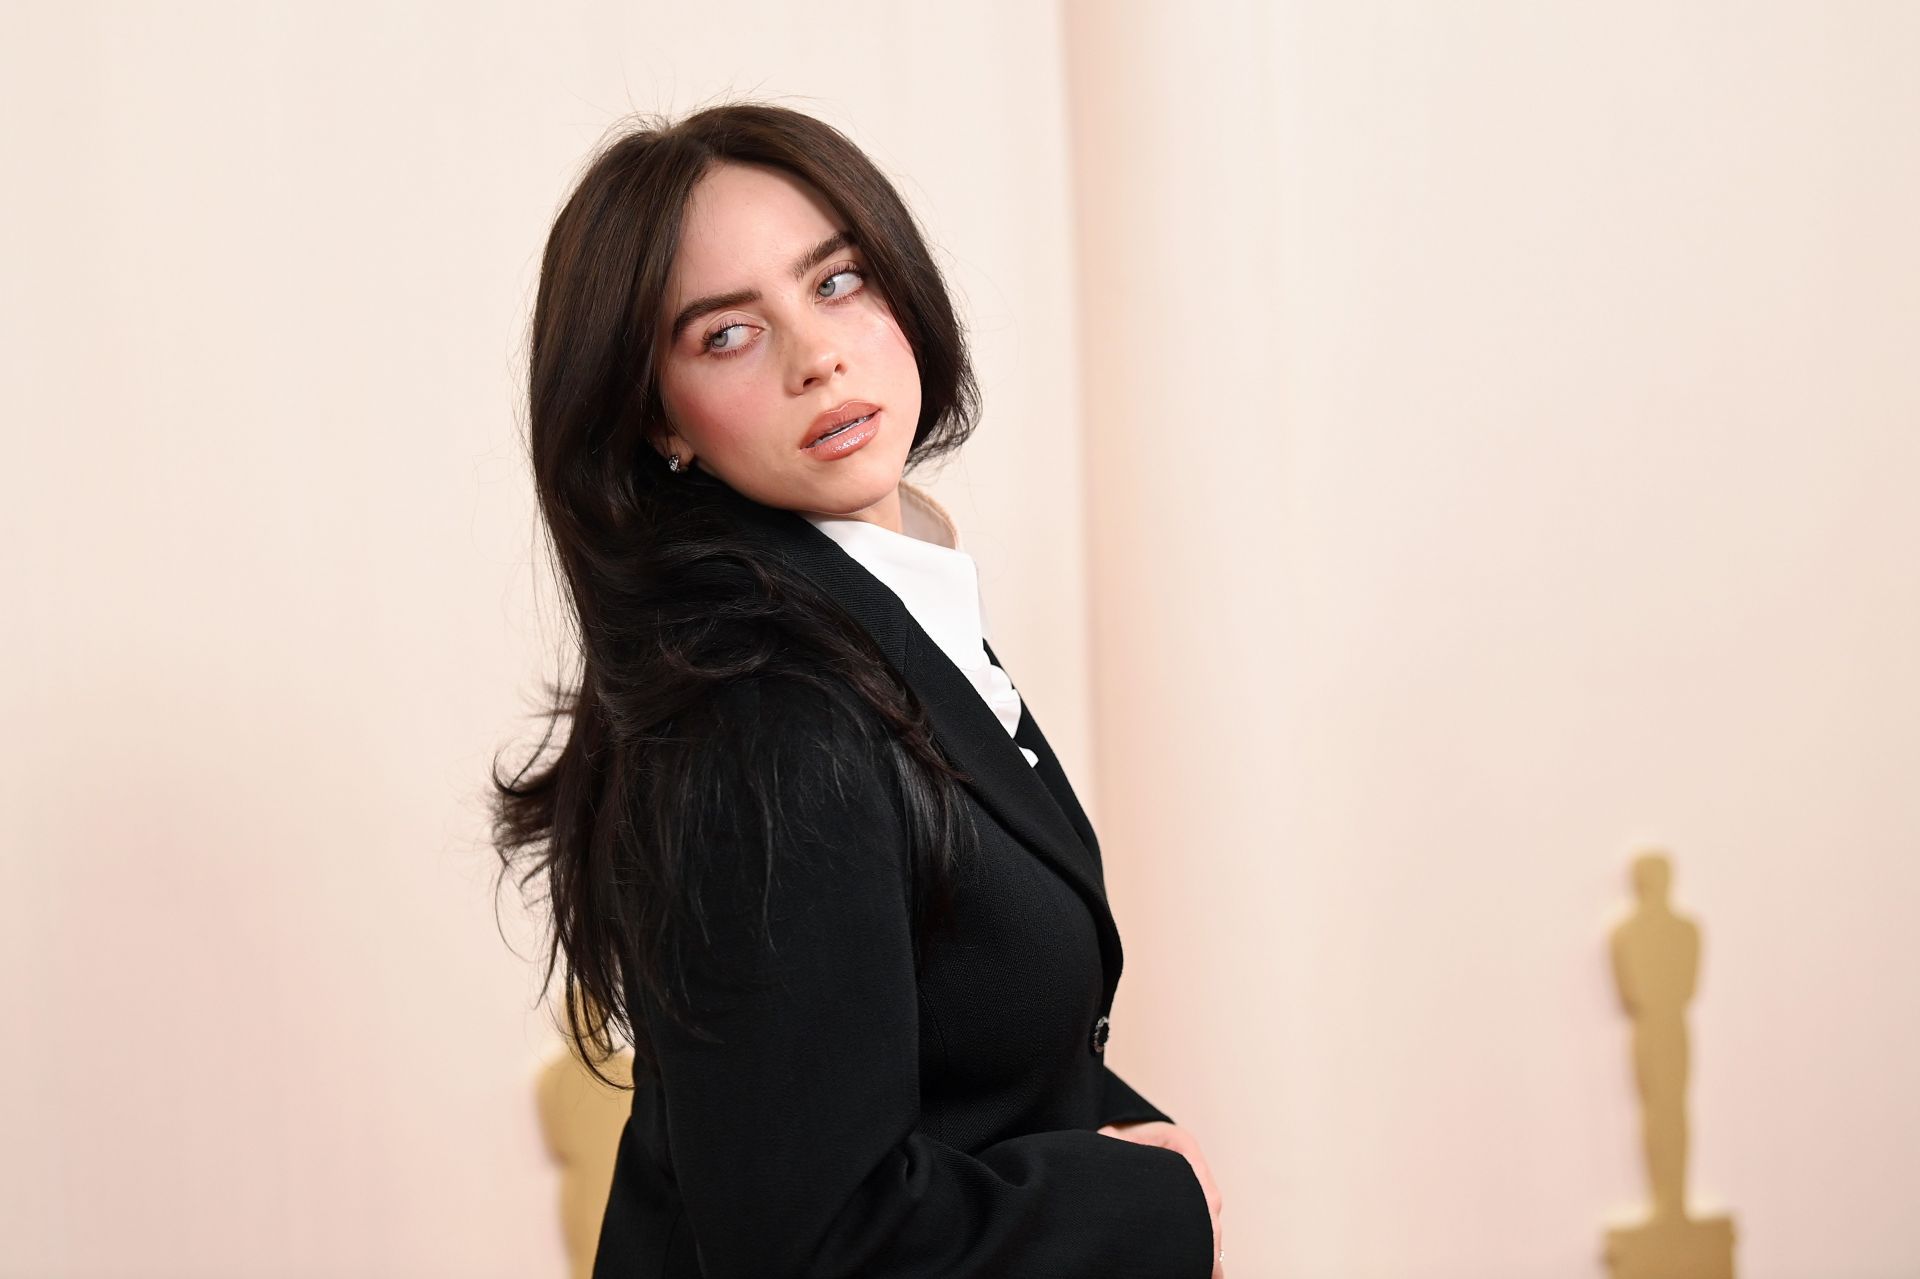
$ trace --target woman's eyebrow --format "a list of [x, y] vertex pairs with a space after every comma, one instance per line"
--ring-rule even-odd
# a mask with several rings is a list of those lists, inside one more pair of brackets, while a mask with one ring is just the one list
[[[675, 317], [670, 333], [670, 342], [676, 342], [689, 324], [704, 314], [760, 300], [762, 294], [756, 289], [748, 288], [704, 296], [687, 304]], [[830, 255], [844, 248], [853, 246], [856, 242], [850, 231], [842, 230], [829, 235], [791, 264], [790, 273], [796, 281]]]

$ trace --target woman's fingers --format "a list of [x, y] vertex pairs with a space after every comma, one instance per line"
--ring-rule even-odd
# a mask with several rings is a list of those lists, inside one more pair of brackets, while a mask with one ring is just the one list
[[1203, 1189], [1214, 1227], [1215, 1269], [1216, 1278], [1222, 1274], [1219, 1258], [1223, 1239], [1223, 1196], [1197, 1140], [1186, 1130], [1173, 1125], [1160, 1134], [1168, 1146], [1176, 1150], [1188, 1159]]
[[1226, 1279], [1220, 1256], [1223, 1245], [1223, 1197], [1197, 1140], [1189, 1131], [1176, 1125], [1153, 1121], [1137, 1124], [1100, 1126], [1097, 1132], [1119, 1139], [1176, 1150], [1187, 1159], [1203, 1189], [1214, 1230], [1215, 1264], [1213, 1279]]

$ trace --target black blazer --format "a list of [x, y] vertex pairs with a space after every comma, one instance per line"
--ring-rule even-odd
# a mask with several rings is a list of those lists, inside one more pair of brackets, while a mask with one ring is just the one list
[[[1167, 1119], [1103, 1062], [1123, 948], [1105, 898], [1098, 840], [1053, 752], [1027, 709], [1013, 737], [895, 594], [834, 541], [794, 512], [741, 502], [742, 529], [767, 552], [793, 562], [869, 630], [893, 667], [925, 702], [940, 747], [975, 780], [964, 791], [980, 836], [980, 857], [958, 886], [956, 933], [934, 937], [919, 978], [912, 961], [903, 803], [877, 767], [857, 766], [845, 794], [808, 782], [809, 768], [786, 769], [782, 796], [802, 816], [774, 832], [773, 954], [723, 930], [717, 947], [736, 939], [742, 963], [777, 980], [778, 990], [735, 1001], [700, 1023], [724, 1041], [703, 1044], [642, 1004], [661, 1058], [661, 1077], [637, 1079], [601, 1230], [593, 1279], [775, 1279], [840, 1276], [1011, 1279], [1209, 1279], [1213, 1269], [1211, 1216], [1201, 1184], [1184, 1155], [1096, 1133], [1104, 1124]], [[788, 678], [730, 685], [731, 710], [791, 731], [795, 759], [820, 758], [819, 735], [829, 731], [824, 695]], [[702, 973], [688, 961], [687, 987], [703, 1005]], [[720, 839], [701, 854], [723, 862], [730, 851]]]

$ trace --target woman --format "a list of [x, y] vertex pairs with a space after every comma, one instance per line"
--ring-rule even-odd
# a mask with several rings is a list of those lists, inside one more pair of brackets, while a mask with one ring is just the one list
[[902, 473], [965, 442], [977, 417], [977, 391], [951, 302], [909, 211], [869, 159], [833, 128], [782, 107], [735, 103], [622, 137], [597, 156], [556, 220], [543, 258], [530, 355], [531, 442], [538, 497], [579, 625], [582, 670], [553, 713], [570, 721], [558, 756], [497, 785], [501, 857], [544, 883], [554, 915], [547, 978], [563, 951], [568, 1032], [590, 1062], [631, 1041], [635, 1083], [593, 1271], [595, 1276], [1016, 1276], [1201, 1279], [1220, 1275], [1219, 1193], [1196, 1142], [1103, 1064], [1122, 947], [1104, 898], [1098, 842], [1054, 755], [986, 642], [975, 571], [943, 511]]

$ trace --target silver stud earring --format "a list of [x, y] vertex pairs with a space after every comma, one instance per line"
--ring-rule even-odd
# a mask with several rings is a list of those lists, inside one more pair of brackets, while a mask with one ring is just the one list
[[667, 466], [670, 472], [678, 473], [681, 469], [681, 462], [677, 453], [669, 455]]

